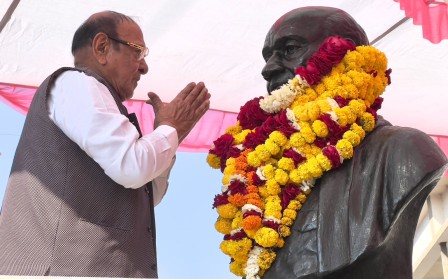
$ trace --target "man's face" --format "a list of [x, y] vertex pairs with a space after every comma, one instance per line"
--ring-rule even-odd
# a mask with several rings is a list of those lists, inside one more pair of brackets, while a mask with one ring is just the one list
[[[141, 76], [148, 72], [148, 66], [144, 60], [138, 60], [139, 54], [139, 50], [130, 46], [122, 44], [119, 44], [110, 40], [111, 46], [111, 51], [107, 54], [108, 58], [106, 66], [106, 79], [114, 88], [118, 93], [123, 101], [129, 99], [133, 96], [134, 91]], [[136, 44], [141, 46], [145, 46], [142, 32], [138, 25], [132, 22], [124, 21], [117, 28], [118, 39]]]
[[315, 14], [296, 11], [289, 13], [277, 21], [267, 34], [262, 52], [266, 64], [262, 70], [262, 75], [267, 81], [267, 91], [270, 93], [284, 84], [290, 79], [294, 77], [295, 70], [298, 66], [305, 65], [309, 57], [316, 52], [326, 37], [326, 31], [321, 28], [323, 20]]

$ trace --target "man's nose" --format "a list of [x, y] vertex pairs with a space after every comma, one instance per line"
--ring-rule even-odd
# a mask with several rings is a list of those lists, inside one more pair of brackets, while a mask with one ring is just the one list
[[143, 59], [140, 61], [139, 68], [139, 72], [143, 75], [147, 73], [148, 71], [148, 66], [145, 59]]
[[273, 54], [267, 61], [261, 72], [262, 75], [265, 80], [270, 81], [275, 74], [283, 71], [284, 67], [281, 61], [281, 59], [277, 54]]

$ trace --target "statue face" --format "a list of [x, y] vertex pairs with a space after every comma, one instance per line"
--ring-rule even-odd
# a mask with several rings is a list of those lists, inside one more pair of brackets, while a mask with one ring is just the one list
[[262, 71], [262, 75], [267, 81], [267, 89], [269, 93], [283, 85], [290, 79], [294, 77], [296, 67], [306, 64], [308, 59], [319, 47], [328, 35], [328, 30], [323, 29], [324, 18], [319, 9], [315, 10], [308, 10], [296, 9], [286, 14], [275, 23], [267, 34], [262, 51], [263, 56], [266, 63]]

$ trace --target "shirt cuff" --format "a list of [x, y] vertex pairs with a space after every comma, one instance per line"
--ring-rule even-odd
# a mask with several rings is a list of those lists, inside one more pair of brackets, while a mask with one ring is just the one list
[[171, 147], [175, 150], [177, 150], [179, 144], [178, 140], [178, 136], [177, 131], [176, 129], [170, 126], [166, 125], [162, 125], [158, 127], [153, 131], [159, 133], [165, 136], [169, 143]]

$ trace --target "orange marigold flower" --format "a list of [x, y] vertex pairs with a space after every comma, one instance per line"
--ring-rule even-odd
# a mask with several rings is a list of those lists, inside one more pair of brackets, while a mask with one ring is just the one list
[[258, 193], [258, 187], [254, 185], [249, 185], [251, 186], [247, 186], [246, 189], [249, 193]]
[[243, 226], [244, 230], [250, 230], [248, 231], [260, 229], [262, 225], [262, 221], [261, 217], [254, 215], [250, 215], [243, 219]]
[[251, 204], [256, 206], [261, 209], [265, 208], [264, 207], [264, 204], [258, 199], [248, 199], [247, 202], [247, 204]]
[[229, 195], [228, 200], [231, 203], [238, 207], [242, 207], [246, 202], [247, 198], [246, 200], [245, 196], [239, 193], [234, 194], [236, 195]]

